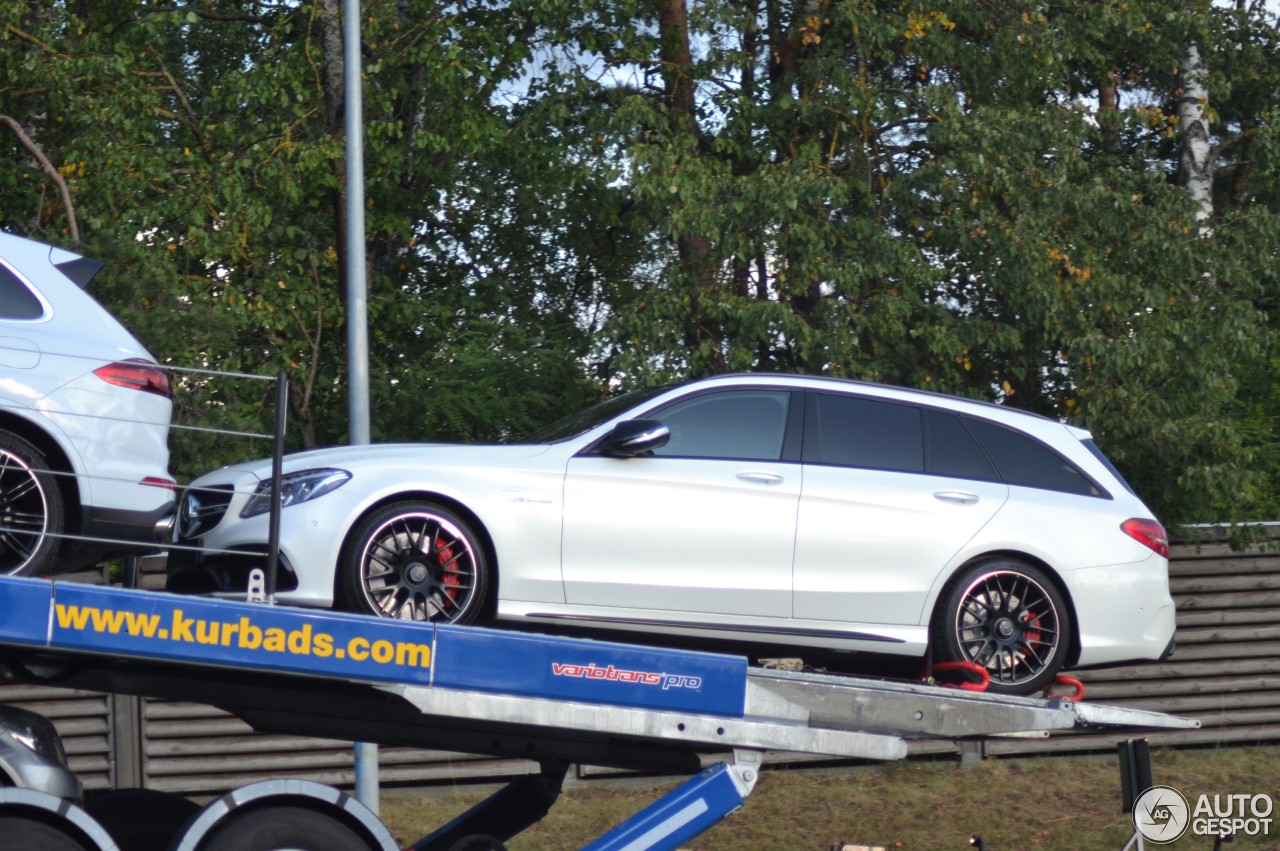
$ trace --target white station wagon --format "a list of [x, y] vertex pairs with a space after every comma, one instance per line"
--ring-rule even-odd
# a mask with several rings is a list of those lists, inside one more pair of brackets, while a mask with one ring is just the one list
[[[989, 672], [993, 690], [1024, 693], [1042, 689], [1062, 668], [1161, 658], [1173, 649], [1174, 609], [1169, 593], [1166, 532], [1082, 429], [1005, 407], [919, 391], [843, 380], [751, 373], [633, 392], [591, 407], [519, 442], [502, 445], [370, 445], [314, 450], [285, 457], [277, 601], [425, 621], [533, 623], [914, 656], [977, 663]], [[180, 500], [175, 540], [206, 551], [171, 556], [171, 589], [228, 595], [244, 593], [248, 571], [265, 563], [271, 466], [266, 460], [219, 469], [195, 481]]]

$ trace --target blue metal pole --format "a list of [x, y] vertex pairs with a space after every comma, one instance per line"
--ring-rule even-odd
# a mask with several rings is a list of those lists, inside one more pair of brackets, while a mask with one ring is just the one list
[[741, 807], [744, 797], [728, 765], [721, 763], [708, 769], [677, 787], [649, 806], [584, 847], [583, 851], [671, 851], [699, 835]]

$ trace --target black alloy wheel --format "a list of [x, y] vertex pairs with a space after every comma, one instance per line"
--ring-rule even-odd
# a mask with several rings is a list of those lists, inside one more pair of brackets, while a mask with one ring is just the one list
[[468, 624], [478, 619], [488, 586], [488, 564], [483, 546], [466, 522], [449, 510], [429, 502], [413, 501], [394, 504], [371, 513], [358, 523], [343, 554], [339, 571], [339, 596], [343, 609], [386, 617], [423, 622]]
[[1064, 665], [1072, 638], [1071, 620], [1061, 591], [1042, 569], [1027, 563], [1004, 559], [975, 564], [960, 574], [943, 597], [935, 615], [932, 638], [939, 660], [972, 662], [985, 668], [990, 677], [989, 691], [1010, 694], [1033, 694], [1050, 685]]
[[16, 576], [42, 576], [49, 572], [60, 547], [65, 521], [65, 512], [62, 496], [45, 456], [30, 443], [10, 432], [0, 431], [0, 574]]

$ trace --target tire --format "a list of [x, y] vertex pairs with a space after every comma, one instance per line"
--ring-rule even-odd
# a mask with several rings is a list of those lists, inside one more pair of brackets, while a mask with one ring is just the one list
[[406, 501], [385, 506], [364, 517], [353, 530], [338, 563], [338, 598], [340, 607], [348, 611], [423, 622], [470, 624], [480, 616], [489, 584], [489, 564], [480, 538], [455, 513], [427, 501]]
[[1048, 686], [1064, 665], [1072, 642], [1072, 624], [1066, 601], [1055, 583], [1043, 569], [1017, 560], [995, 559], [971, 565], [956, 576], [935, 611], [931, 635], [936, 657], [941, 661], [971, 661], [984, 667], [990, 675], [989, 691], [1007, 694], [1033, 694]]
[[84, 808], [109, 834], [121, 851], [166, 851], [185, 824], [201, 809], [196, 803], [175, 794], [140, 788], [111, 790], [87, 799]]
[[91, 851], [91, 847], [63, 831], [38, 819], [17, 815], [2, 815], [0, 819], [0, 841], [6, 851]]
[[61, 492], [45, 457], [36, 447], [11, 432], [0, 431], [0, 575], [21, 576], [43, 576], [49, 573], [58, 552], [65, 526], [65, 509]]
[[214, 829], [200, 845], [202, 851], [371, 851], [374, 847], [340, 821], [322, 812], [301, 807], [283, 805], [235, 812], [225, 818], [223, 823]]

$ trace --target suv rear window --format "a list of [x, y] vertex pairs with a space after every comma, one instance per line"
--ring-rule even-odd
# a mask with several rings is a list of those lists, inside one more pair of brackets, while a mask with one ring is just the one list
[[0, 264], [0, 318], [15, 320], [32, 320], [41, 318], [44, 313], [43, 304], [18, 277], [6, 265]]

